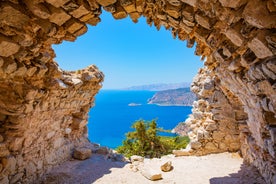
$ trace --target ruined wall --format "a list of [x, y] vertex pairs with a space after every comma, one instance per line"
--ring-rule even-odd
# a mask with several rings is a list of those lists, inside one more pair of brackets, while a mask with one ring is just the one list
[[203, 155], [212, 153], [216, 153], [228, 151], [232, 152], [239, 151], [241, 146], [240, 141], [240, 134], [239, 127], [244, 125], [247, 118], [247, 116], [243, 111], [241, 104], [236, 97], [228, 91], [223, 92], [219, 81], [213, 72], [204, 67], [199, 71], [197, 75], [193, 80], [191, 87], [192, 91], [197, 94], [198, 100], [194, 102], [192, 112], [188, 119], [186, 119], [185, 124], [181, 124], [178, 126], [185, 126], [186, 131], [191, 141], [185, 150], [180, 150], [174, 151], [175, 156], [188, 155]]
[[[153, 25], [158, 29], [162, 26], [171, 31], [173, 36], [181, 40], [187, 40], [187, 47], [191, 47], [197, 42], [195, 54], [208, 58], [205, 64], [211, 75], [214, 84], [207, 94], [199, 94], [200, 100], [195, 103], [194, 120], [198, 120], [197, 114], [202, 113], [204, 117], [209, 118], [212, 127], [203, 122], [191, 123], [196, 125], [193, 137], [202, 145], [196, 150], [203, 153], [214, 152], [226, 150], [237, 150], [239, 145], [246, 161], [257, 166], [268, 183], [276, 182], [275, 166], [276, 118], [275, 119], [276, 105], [275, 83], [276, 77], [275, 59], [276, 47], [276, 2], [271, 0], [132, 0], [5, 0], [0, 3], [0, 116], [1, 126], [0, 149], [1, 171], [0, 178], [2, 183], [21, 181], [26, 183], [33, 181], [52, 166], [61, 162], [70, 156], [73, 147], [87, 142], [85, 137], [86, 131], [87, 113], [92, 104], [94, 96], [101, 86], [103, 76], [94, 66], [77, 73], [60, 71], [53, 60], [54, 52], [51, 48], [52, 44], [60, 43], [64, 40], [73, 41], [80, 35], [84, 34], [87, 30], [86, 24], [95, 25], [100, 22], [100, 16], [102, 9], [111, 13], [115, 19], [127, 18], [128, 14], [135, 23], [141, 15], [146, 17], [149, 25]], [[223, 134], [221, 138], [225, 146], [219, 146], [215, 131]], [[202, 91], [201, 85], [205, 79], [200, 76], [194, 86], [199, 86], [198, 90]], [[227, 113], [222, 110], [221, 104], [226, 104]], [[229, 132], [231, 136], [231, 142], [227, 143]], [[202, 69], [201, 75], [207, 75]], [[236, 140], [239, 134], [240, 141]], [[209, 133], [207, 137], [205, 130]]]

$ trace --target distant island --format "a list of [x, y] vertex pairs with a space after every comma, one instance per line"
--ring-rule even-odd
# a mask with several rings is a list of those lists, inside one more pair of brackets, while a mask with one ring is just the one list
[[181, 88], [177, 89], [173, 89], [161, 91], [156, 92], [153, 97], [148, 100], [148, 104], [154, 104], [164, 106], [192, 106], [193, 102], [196, 100], [196, 96], [192, 91], [191, 93], [190, 88]]
[[129, 103], [128, 106], [139, 106], [143, 104], [137, 103]]
[[159, 84], [152, 84], [146, 85], [134, 86], [122, 89], [125, 90], [142, 90], [155, 91], [159, 91], [171, 89], [185, 88], [189, 88], [191, 83], [189, 82], [182, 82], [184, 83], [179, 83], [167, 84], [163, 83]]

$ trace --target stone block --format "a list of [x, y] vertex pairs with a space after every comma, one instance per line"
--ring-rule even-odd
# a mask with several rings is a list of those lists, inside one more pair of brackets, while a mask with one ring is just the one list
[[253, 38], [249, 43], [248, 41], [248, 46], [254, 53], [257, 57], [262, 59], [268, 57], [273, 56], [273, 54], [268, 47], [268, 44], [265, 38], [265, 32], [258, 34], [257, 36]]
[[77, 18], [79, 18], [90, 13], [91, 12], [87, 9], [88, 8], [83, 5], [80, 6], [76, 9], [69, 13], [74, 17]]
[[5, 143], [0, 143], [0, 157], [5, 157], [11, 154], [10, 153], [10, 152], [7, 147]]
[[214, 123], [209, 123], [206, 128], [207, 131], [213, 131], [217, 129], [217, 125]]
[[213, 143], [212, 142], [208, 142], [205, 146], [205, 150], [206, 149], [210, 151], [214, 151], [218, 150], [217, 146]]
[[86, 25], [82, 23], [77, 21], [71, 20], [67, 22], [65, 26], [67, 31], [72, 34], [76, 33], [76, 32], [81, 29]]
[[141, 170], [141, 174], [146, 178], [150, 180], [154, 181], [162, 179], [162, 175], [159, 171], [149, 167], [144, 166]]
[[3, 184], [10, 184], [8, 177], [9, 176], [2, 176], [4, 177], [0, 177], [0, 183]]
[[64, 141], [64, 138], [59, 137], [61, 138], [56, 137], [54, 140], [53, 144], [53, 148], [55, 149], [59, 148], [63, 145]]
[[196, 13], [195, 18], [196, 22], [202, 26], [203, 27], [209, 30], [211, 29], [211, 23], [208, 17], [206, 16], [201, 15], [197, 14]]
[[3, 168], [7, 173], [15, 173], [16, 169], [16, 162], [17, 162], [15, 158], [16, 157], [10, 156], [8, 157], [2, 158], [2, 162]]
[[[30, 21], [29, 17], [23, 13], [12, 6], [3, 2], [1, 2], [0, 12], [0, 24], [4, 25], [13, 26], [11, 27], [22, 28], [24, 24], [25, 25]], [[1, 49], [3, 47], [1, 46], [0, 46]]]
[[73, 157], [76, 159], [80, 160], [84, 160], [90, 158], [92, 154], [92, 153], [91, 149], [87, 148], [76, 148], [73, 153]]
[[0, 35], [0, 56], [7, 57], [8, 57], [18, 52], [20, 48], [20, 46], [12, 40], [10, 38]]
[[46, 2], [56, 7], [57, 8], [62, 6], [71, 0], [45, 0]]
[[49, 18], [50, 17], [50, 13], [48, 9], [41, 3], [36, 3], [35, 1], [31, 0], [26, 0], [24, 1], [30, 11], [35, 15], [40, 18], [45, 19]]
[[24, 137], [16, 137], [16, 139], [15, 137], [11, 143], [10, 142], [9, 149], [12, 151], [20, 151], [21, 150], [23, 145]]
[[59, 26], [61, 26], [71, 18], [71, 16], [66, 13], [66, 12], [61, 9], [58, 9], [53, 7], [49, 10], [51, 11], [51, 16], [49, 18], [50, 22], [57, 24]]
[[166, 13], [173, 17], [173, 18], [177, 18], [176, 19], [180, 17], [181, 13], [181, 6], [173, 6], [172, 4], [168, 3], [167, 3], [165, 7], [165, 9]]
[[240, 144], [238, 143], [230, 143], [229, 147], [229, 151], [238, 151], [240, 148]]
[[222, 5], [223, 6], [225, 7], [232, 8], [236, 9], [240, 7], [246, 3], [247, 3], [248, 0], [219, 0], [219, 1]]
[[92, 13], [88, 13], [90, 14], [87, 14], [83, 16], [79, 19], [80, 21], [85, 22], [92, 18], [93, 18], [96, 16]]
[[193, 140], [190, 142], [191, 148], [196, 150], [202, 147], [202, 144], [200, 142]]
[[86, 21], [86, 23], [91, 25], [94, 26], [95, 26], [102, 20], [98, 17], [94, 17]]
[[96, 151], [97, 154], [101, 154], [105, 155], [109, 153], [109, 149], [106, 147], [99, 147]]
[[214, 131], [216, 132], [213, 132], [212, 136], [214, 140], [219, 141], [221, 141], [224, 137], [225, 135], [226, 134], [219, 131]]
[[253, 26], [254, 26], [261, 29], [266, 28], [271, 29], [269, 28], [274, 28], [276, 27], [275, 14], [269, 12], [265, 2], [264, 4], [262, 0], [253, 0], [255, 1], [249, 0], [242, 14], [242, 15], [245, 20], [246, 21]]
[[197, 3], [197, 0], [180, 0], [183, 2], [190, 5], [191, 6], [195, 7]]
[[273, 3], [273, 0], [268, 0], [267, 3], [267, 7], [270, 12], [276, 12], [276, 2], [274, 1]]
[[136, 11], [135, 2], [132, 0], [120, 0], [120, 3], [123, 8], [124, 8], [127, 13], [131, 13]]
[[142, 13], [144, 8], [144, 5], [145, 1], [143, 0], [136, 0], [136, 8], [137, 12]]
[[[9, 63], [5, 69], [4, 70], [5, 73], [10, 74], [16, 71], [17, 69], [17, 65], [14, 61], [13, 63]], [[1, 47], [1, 43], [0, 45]]]
[[100, 5], [104, 6], [108, 6], [115, 3], [117, 0], [96, 0]]
[[21, 172], [19, 173], [18, 173], [14, 175], [11, 177], [10, 184], [16, 184], [20, 183], [21, 178], [25, 175], [23, 174], [25, 173]]
[[112, 13], [113, 16], [116, 20], [126, 18], [128, 15], [125, 11], [123, 7], [119, 6], [118, 6], [116, 10], [116, 12]]
[[237, 46], [241, 46], [243, 44], [244, 40], [242, 36], [238, 31], [239, 30], [231, 29], [231, 28], [229, 29], [224, 33], [228, 39], [230, 39], [232, 43], [236, 45]]
[[133, 12], [129, 14], [129, 15], [134, 23], [137, 23], [138, 22], [138, 18], [141, 16], [140, 13], [136, 12]]

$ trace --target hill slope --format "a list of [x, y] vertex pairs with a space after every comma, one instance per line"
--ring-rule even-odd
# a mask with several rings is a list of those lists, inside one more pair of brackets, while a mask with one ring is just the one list
[[153, 97], [148, 100], [149, 105], [150, 104], [165, 105], [171, 106], [169, 105], [186, 106], [192, 106], [193, 103], [196, 99], [196, 95], [190, 91], [190, 88], [180, 88], [178, 89], [173, 89], [156, 92]]
[[124, 90], [144, 90], [155, 91], [159, 91], [171, 89], [186, 88], [187, 88], [191, 85], [190, 84], [189, 82], [184, 82], [182, 83], [166, 84], [153, 84], [137, 86], [127, 87], [129, 88], [124, 88]]

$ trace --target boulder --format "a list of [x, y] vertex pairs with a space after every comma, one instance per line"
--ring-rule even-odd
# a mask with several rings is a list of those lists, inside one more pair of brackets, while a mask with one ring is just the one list
[[76, 148], [74, 151], [73, 156], [74, 158], [80, 160], [84, 160], [88, 158], [92, 155], [92, 153], [91, 149], [87, 148]]
[[106, 147], [99, 147], [96, 151], [97, 155], [98, 154], [106, 155], [109, 154], [109, 149]]
[[145, 168], [141, 169], [141, 174], [146, 178], [153, 181], [162, 179], [162, 175], [159, 171], [154, 169], [150, 167], [143, 167]]
[[168, 161], [162, 165], [161, 166], [161, 170], [165, 172], [168, 172], [172, 170], [173, 169], [172, 162], [170, 161]]
[[144, 157], [136, 155], [134, 155], [130, 157], [131, 164], [132, 163], [136, 162], [134, 161], [143, 162], [144, 161]]

